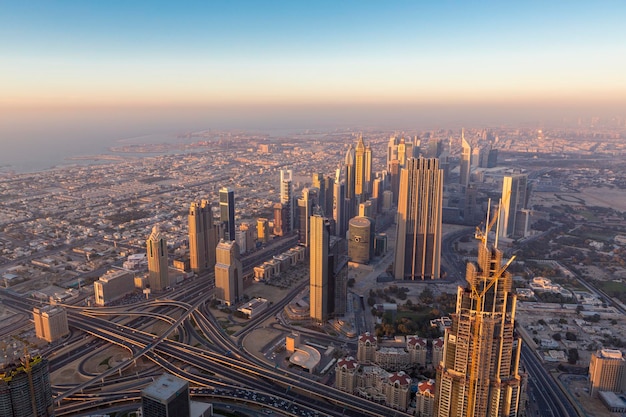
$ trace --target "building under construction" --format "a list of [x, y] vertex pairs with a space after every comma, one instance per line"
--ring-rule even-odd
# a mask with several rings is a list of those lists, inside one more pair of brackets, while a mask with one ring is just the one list
[[52, 393], [49, 377], [48, 361], [40, 356], [31, 357], [27, 356], [19, 362], [5, 365], [0, 368], [0, 416], [7, 417], [49, 417], [54, 416]]
[[523, 408], [525, 377], [519, 373], [521, 346], [522, 340], [514, 336], [514, 327], [516, 307], [516, 297], [512, 290], [512, 278], [506, 269], [513, 259], [503, 265], [502, 252], [497, 249], [497, 241], [492, 247], [486, 243], [490, 226], [484, 231], [477, 230], [477, 237], [480, 241], [477, 263], [467, 263], [466, 276], [467, 286], [458, 288], [456, 310], [452, 318], [452, 326], [446, 330], [443, 360], [437, 366], [435, 417], [473, 417], [520, 416]]

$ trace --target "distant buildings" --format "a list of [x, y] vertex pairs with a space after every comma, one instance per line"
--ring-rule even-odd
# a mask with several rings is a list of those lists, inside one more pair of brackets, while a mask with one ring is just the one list
[[235, 215], [234, 198], [234, 191], [226, 187], [222, 187], [219, 191], [220, 222], [221, 221], [224, 233], [224, 239], [231, 241], [236, 239]]
[[215, 248], [217, 245], [217, 233], [213, 223], [213, 217], [210, 204], [207, 200], [203, 200], [199, 203], [195, 202], [191, 203], [188, 216], [189, 236], [190, 266], [192, 271], [199, 273], [212, 269], [215, 264]]
[[40, 307], [33, 307], [33, 320], [34, 320], [36, 336], [40, 339], [46, 340], [48, 342], [53, 342], [69, 334], [69, 330], [66, 311], [62, 307], [58, 306], [47, 305]]
[[148, 269], [148, 281], [151, 289], [157, 291], [165, 289], [169, 285], [168, 272], [168, 259], [167, 244], [165, 238], [160, 232], [158, 226], [154, 226], [150, 235], [146, 243], [147, 247]]
[[499, 235], [503, 237], [524, 237], [529, 227], [529, 216], [523, 212], [527, 205], [528, 193], [527, 175], [523, 174], [518, 175], [504, 176], [503, 181], [499, 222]]
[[292, 231], [294, 227], [294, 195], [292, 177], [292, 170], [280, 170], [280, 202], [287, 214], [283, 217], [282, 228], [282, 234], [286, 234]]
[[240, 258], [239, 247], [235, 241], [228, 242], [223, 240], [217, 245], [216, 252], [215, 279], [216, 291], [216, 298], [227, 305], [232, 305], [242, 300], [243, 294], [243, 270]]
[[398, 280], [417, 280], [438, 279], [440, 275], [440, 266], [442, 226], [443, 171], [439, 167], [438, 159], [411, 158], [407, 162], [407, 167], [401, 171], [400, 194], [398, 202], [396, 249], [394, 268], [394, 277]]
[[589, 392], [591, 397], [597, 397], [599, 391], [620, 392], [626, 389], [626, 361], [620, 350], [612, 349], [604, 349], [594, 352], [591, 356], [589, 371]]
[[27, 356], [19, 363], [12, 363], [4, 364], [0, 369], [0, 415], [4, 417], [28, 417], [32, 416], [43, 417], [53, 417], [54, 413], [52, 393], [49, 375], [48, 361], [40, 356], [32, 358]]
[[461, 142], [462, 140], [462, 148], [460, 164], [460, 173], [459, 182], [463, 189], [463, 190], [467, 188], [469, 184], [470, 180], [471, 166], [471, 162], [472, 150], [470, 145], [465, 139], [464, 134], [464, 130], [463, 128]]

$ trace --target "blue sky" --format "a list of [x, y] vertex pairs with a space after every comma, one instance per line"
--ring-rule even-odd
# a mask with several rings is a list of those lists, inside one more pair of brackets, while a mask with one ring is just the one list
[[188, 3], [148, 1], [0, 1], [0, 106], [14, 108], [92, 106], [128, 106], [301, 104], [504, 103], [547, 101], [558, 103], [577, 101], [626, 102], [626, 2], [479, 2], [279, 1], [208, 1]]

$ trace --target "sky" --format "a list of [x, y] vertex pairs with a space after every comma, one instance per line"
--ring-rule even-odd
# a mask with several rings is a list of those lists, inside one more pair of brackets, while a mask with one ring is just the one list
[[450, 115], [474, 110], [476, 117], [505, 112], [560, 111], [571, 109], [618, 111], [626, 107], [626, 1], [455, 2], [447, 1], [201, 1], [197, 2], [121, 1], [0, 1], [0, 113], [16, 116], [4, 125], [36, 120], [53, 123], [76, 114], [97, 113], [124, 122], [134, 111], [140, 118], [151, 112], [197, 116], [208, 109], [236, 122], [238, 114], [261, 118], [268, 111], [305, 121], [307, 116], [356, 119], [355, 114], [378, 114], [393, 121], [394, 115], [435, 109]]

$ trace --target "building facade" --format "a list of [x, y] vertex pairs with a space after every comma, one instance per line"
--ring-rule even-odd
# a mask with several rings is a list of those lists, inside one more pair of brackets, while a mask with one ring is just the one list
[[213, 224], [213, 217], [210, 203], [206, 200], [202, 200], [200, 203], [196, 202], [191, 203], [188, 216], [189, 237], [190, 267], [193, 272], [200, 273], [212, 269], [215, 264], [215, 248], [217, 244], [217, 233]]
[[224, 232], [224, 239], [231, 241], [236, 239], [235, 214], [234, 191], [226, 187], [222, 187], [219, 192], [220, 219]]
[[54, 413], [53, 400], [49, 374], [48, 361], [40, 356], [36, 356], [32, 358], [27, 356], [21, 362], [11, 363], [5, 363], [0, 369], [0, 416], [7, 417], [24, 417], [28, 416], [53, 417]]
[[215, 293], [217, 299], [228, 305], [232, 305], [242, 300], [243, 294], [243, 270], [240, 258], [240, 249], [235, 241], [226, 241], [222, 240], [216, 248], [215, 283], [216, 289]]
[[589, 371], [589, 392], [591, 397], [596, 397], [600, 391], [619, 392], [626, 389], [626, 362], [620, 350], [612, 349], [604, 349], [594, 352], [591, 356]]
[[94, 281], [94, 303], [99, 306], [104, 306], [132, 292], [135, 288], [134, 277], [134, 273], [131, 271], [117, 269], [108, 271], [96, 281]]
[[168, 256], [166, 239], [160, 232], [158, 226], [154, 226], [152, 232], [147, 241], [148, 277], [148, 281], [151, 289], [158, 291], [165, 289], [169, 285], [168, 270]]
[[141, 391], [142, 417], [190, 417], [190, 410], [189, 382], [170, 374], [163, 374], [151, 384]]
[[319, 322], [324, 322], [328, 319], [329, 281], [328, 259], [329, 249], [329, 223], [324, 217], [317, 215], [310, 217], [311, 232], [310, 257], [310, 318]]
[[398, 203], [396, 252], [394, 266], [394, 276], [396, 280], [419, 280], [438, 279], [440, 275], [440, 267], [442, 227], [443, 172], [439, 167], [438, 159], [411, 158], [407, 162], [407, 167], [401, 171], [400, 192]]
[[36, 336], [41, 339], [51, 342], [55, 341], [69, 334], [69, 330], [66, 311], [62, 307], [58, 306], [47, 305], [40, 307], [33, 307], [33, 316], [35, 327]]

